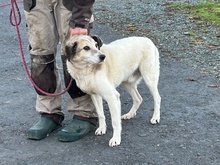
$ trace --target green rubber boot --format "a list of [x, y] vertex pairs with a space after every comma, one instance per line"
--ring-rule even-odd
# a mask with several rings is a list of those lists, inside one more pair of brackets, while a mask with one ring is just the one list
[[67, 126], [61, 129], [58, 133], [58, 140], [64, 142], [72, 142], [80, 139], [87, 135], [92, 129], [93, 131], [95, 127], [96, 126], [87, 121], [76, 119], [74, 118]]
[[52, 131], [57, 129], [62, 126], [56, 123], [50, 118], [42, 116], [41, 116], [40, 120], [27, 131], [27, 137], [30, 139], [36, 140], [40, 140], [46, 138], [48, 134], [52, 132]]

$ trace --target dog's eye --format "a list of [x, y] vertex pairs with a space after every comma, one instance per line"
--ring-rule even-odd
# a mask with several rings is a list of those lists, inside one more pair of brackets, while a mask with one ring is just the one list
[[98, 43], [97, 44], [96, 42], [95, 47], [98, 47]]
[[82, 49], [86, 50], [90, 50], [90, 47], [88, 46], [86, 46]]

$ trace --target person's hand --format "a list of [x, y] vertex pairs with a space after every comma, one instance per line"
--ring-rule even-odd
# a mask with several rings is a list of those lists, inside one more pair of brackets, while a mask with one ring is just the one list
[[72, 37], [76, 35], [87, 35], [88, 34], [88, 30], [84, 28], [76, 27], [74, 28], [70, 28], [70, 37]]

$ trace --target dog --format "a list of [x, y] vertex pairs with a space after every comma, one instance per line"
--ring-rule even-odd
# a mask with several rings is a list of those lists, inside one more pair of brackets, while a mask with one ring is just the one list
[[[135, 117], [137, 110], [142, 102], [142, 98], [137, 89], [137, 86], [142, 78], [148, 87], [153, 97], [154, 103], [154, 110], [153, 115], [150, 121], [153, 125], [160, 122], [160, 110], [161, 98], [158, 91], [158, 85], [160, 70], [159, 54], [158, 50], [154, 44], [149, 38], [143, 37], [130, 37], [121, 39], [114, 41], [109, 44], [103, 44], [101, 39], [96, 36], [79, 35], [69, 39], [66, 43], [65, 48], [67, 59], [67, 69], [71, 76], [76, 82], [78, 87], [84, 92], [90, 95], [97, 112], [99, 122], [99, 126], [95, 132], [96, 135], [104, 135], [106, 132], [106, 124], [102, 99], [106, 100], [107, 104], [108, 104], [111, 116], [113, 131], [113, 136], [109, 142], [109, 147], [118, 146], [121, 142], [121, 134], [122, 128], [121, 123], [121, 119], [130, 119]], [[121, 116], [121, 106], [120, 95], [116, 89], [121, 83], [133, 99], [133, 105], [129, 112]]]

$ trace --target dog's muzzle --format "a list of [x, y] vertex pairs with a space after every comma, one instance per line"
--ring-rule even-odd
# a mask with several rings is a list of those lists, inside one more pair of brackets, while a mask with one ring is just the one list
[[100, 62], [103, 62], [105, 60], [106, 56], [102, 54], [99, 56]]

